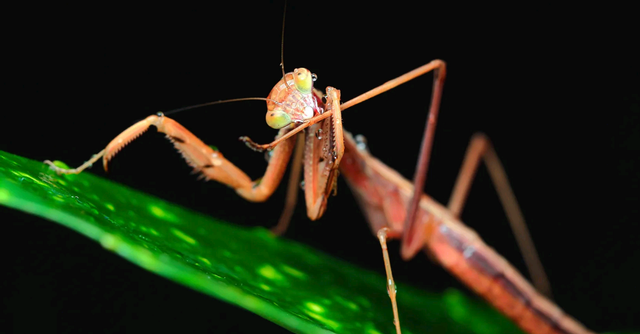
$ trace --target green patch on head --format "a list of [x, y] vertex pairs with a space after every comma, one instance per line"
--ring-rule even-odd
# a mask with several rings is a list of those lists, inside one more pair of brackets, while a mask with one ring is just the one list
[[281, 109], [276, 109], [268, 111], [265, 118], [267, 123], [271, 128], [276, 129], [280, 129], [290, 124], [291, 124], [292, 120], [290, 115]]
[[294, 70], [293, 76], [296, 88], [300, 93], [305, 94], [310, 94], [313, 88], [313, 78], [311, 73], [308, 69], [304, 68], [298, 68]]

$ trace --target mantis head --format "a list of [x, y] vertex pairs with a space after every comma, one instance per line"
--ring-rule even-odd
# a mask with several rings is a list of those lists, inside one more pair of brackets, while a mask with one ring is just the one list
[[275, 129], [279, 129], [291, 124], [294, 120], [312, 118], [313, 112], [309, 115], [308, 107], [300, 109], [299, 107], [301, 101], [308, 100], [312, 93], [313, 87], [314, 76], [307, 68], [296, 68], [293, 73], [286, 74], [287, 83], [282, 80], [273, 89], [268, 98], [276, 101], [279, 103], [268, 104], [268, 110], [266, 116], [266, 121], [269, 126]]

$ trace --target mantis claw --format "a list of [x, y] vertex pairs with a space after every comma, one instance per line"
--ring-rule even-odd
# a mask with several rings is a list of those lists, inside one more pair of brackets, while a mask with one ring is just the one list
[[271, 144], [261, 145], [256, 143], [246, 136], [240, 136], [239, 140], [245, 143], [247, 147], [257, 152], [264, 152], [265, 150], [269, 151], [273, 150], [274, 146], [270, 145]]
[[44, 163], [48, 165], [51, 170], [55, 171], [58, 175], [65, 174], [77, 174], [84, 170], [84, 169], [92, 167], [93, 163], [94, 163], [98, 160], [104, 156], [105, 150], [103, 150], [97, 154], [93, 155], [91, 159], [85, 162], [80, 166], [71, 170], [66, 164], [60, 162], [56, 160], [56, 161], [45, 160]]
[[59, 176], [61, 173], [61, 168], [55, 165], [52, 161], [48, 160], [46, 160], [42, 162], [48, 165], [49, 165], [49, 169], [55, 171]]

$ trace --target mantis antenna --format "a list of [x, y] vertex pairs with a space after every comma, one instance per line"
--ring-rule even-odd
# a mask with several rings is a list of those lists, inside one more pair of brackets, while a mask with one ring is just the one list
[[184, 111], [197, 108], [213, 105], [226, 103], [244, 101], [252, 101], [256, 100], [272, 102], [279, 105], [282, 103], [271, 99], [259, 97], [248, 97], [246, 98], [239, 98], [209, 102], [180, 108], [169, 111], [163, 113], [166, 115], [174, 114], [178, 112]]
[[281, 35], [281, 49], [280, 51], [281, 61], [280, 65], [284, 82], [288, 89], [290, 88], [287, 81], [285, 77], [286, 76], [285, 72], [284, 61], [284, 43], [285, 25], [286, 11], [287, 5], [287, 1], [285, 0], [285, 2], [283, 12], [282, 30]]
[[[272, 102], [281, 106], [281, 102], [270, 99], [258, 97], [250, 97], [246, 98], [240, 98], [224, 100], [209, 102], [176, 109], [164, 113], [164, 115], [170, 115], [179, 112], [202, 107], [213, 105], [226, 103], [233, 102], [246, 101], [259, 100]], [[282, 28], [281, 35], [281, 46], [280, 55], [281, 61], [280, 65], [282, 73], [282, 77], [284, 82], [288, 89], [291, 89], [285, 77], [286, 76], [284, 64], [284, 46], [285, 24], [286, 15], [287, 1], [285, 0], [283, 12]]]

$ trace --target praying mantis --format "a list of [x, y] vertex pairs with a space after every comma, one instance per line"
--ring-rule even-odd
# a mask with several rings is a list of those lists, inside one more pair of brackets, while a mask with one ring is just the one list
[[[392, 110], [393, 106], [389, 107], [390, 106], [385, 107], [384, 105], [385, 101], [383, 96], [381, 96], [367, 103], [358, 108], [359, 111], [354, 108], [353, 110], [349, 110], [344, 116], [347, 127], [351, 129], [355, 133], [361, 133], [365, 134], [369, 141], [370, 146], [373, 153], [391, 166], [395, 167], [392, 162], [397, 162], [403, 160], [412, 160], [407, 164], [412, 165], [404, 170], [404, 175], [412, 175], [412, 170], [415, 166], [414, 163], [416, 163], [412, 159], [408, 159], [407, 154], [401, 154], [400, 150], [395, 150], [398, 151], [394, 157], [393, 152], [379, 152], [384, 150], [382, 149], [377, 149], [376, 146], [381, 147], [383, 146], [379, 144], [381, 142], [380, 139], [376, 139], [376, 133], [378, 132], [382, 135], [384, 135], [385, 141], [387, 140], [391, 141], [395, 137], [397, 141], [397, 145], [407, 147], [407, 151], [413, 152], [417, 152], [417, 141], [408, 140], [402, 137], [398, 138], [399, 137], [399, 133], [404, 135], [415, 130], [409, 130], [411, 124], [406, 124], [412, 122], [407, 122], [405, 118], [396, 121], [402, 125], [395, 126], [392, 124], [388, 124], [397, 120], [393, 120], [387, 119], [382, 121], [374, 115], [379, 111], [376, 109], [385, 110]], [[452, 115], [451, 113], [456, 111], [451, 111], [455, 105], [452, 105], [454, 97], [459, 98], [474, 100], [473, 103], [468, 104], [474, 106], [478, 111], [475, 113], [484, 113], [483, 107], [488, 101], [480, 99], [478, 95], [468, 96], [459, 96], [456, 92], [456, 84], [454, 80], [451, 84], [448, 80], [447, 85], [446, 92], [444, 96], [445, 102], [444, 102], [446, 110], [441, 113], [440, 121], [436, 138], [436, 143], [434, 147], [434, 155], [438, 153], [438, 148], [440, 143], [450, 143], [450, 137], [446, 137], [447, 133], [455, 130], [448, 128], [443, 128], [444, 124], [448, 122], [450, 123], [453, 118], [455, 123], [463, 123], [462, 121], [458, 122], [455, 122], [455, 118], [458, 118], [458, 115]], [[389, 72], [384, 72], [388, 74], [378, 72], [375, 76], [384, 76], [384, 79], [376, 79], [376, 81], [370, 80], [368, 76], [363, 80], [363, 76], [366, 71], [361, 70], [355, 70], [351, 69], [350, 71], [346, 69], [341, 70], [338, 72], [345, 73], [349, 73], [354, 77], [346, 77], [342, 80], [345, 82], [349, 80], [356, 81], [360, 81], [361, 86], [351, 89], [351, 91], [355, 92], [350, 95], [352, 97], [370, 88], [371, 88], [370, 82], [376, 85], [385, 81], [392, 78], [393, 76], [401, 74], [404, 71], [409, 70], [423, 62], [427, 59], [436, 58], [434, 57], [429, 57], [425, 58], [421, 58], [420, 63], [415, 62], [415, 66], [412, 67], [410, 66], [400, 69], [395, 66], [396, 72], [389, 74]], [[465, 134], [459, 136], [464, 137], [459, 141], [463, 144], [459, 144], [459, 148], [456, 154], [451, 153], [449, 156], [456, 156], [457, 162], [451, 162], [452, 167], [448, 167], [452, 171], [449, 173], [454, 174], [449, 176], [448, 187], [450, 188], [455, 178], [455, 174], [457, 171], [464, 153], [464, 147], [470, 135], [463, 135]], [[112, 120], [103, 120], [106, 122], [100, 124], [99, 127], [104, 127], [106, 132], [112, 133], [116, 131], [129, 125], [131, 119], [135, 119], [144, 116], [144, 113], [143, 113], [134, 117], [124, 116], [120, 116], [116, 117], [120, 120], [114, 123], [120, 122], [120, 124], [114, 124], [109, 122], [115, 122]], [[67, 159], [67, 157], [60, 157], [66, 160], [80, 159], [84, 158], [83, 154], [86, 152], [91, 152], [102, 145], [97, 142], [101, 142], [108, 138], [108, 135], [95, 135], [102, 138], [96, 138], [91, 138], [91, 141], [95, 139], [97, 144], [93, 144], [93, 146], [89, 147], [90, 145], [86, 143], [86, 149], [81, 147], [77, 146], [73, 148], [74, 154], [72, 158], [69, 154]], [[316, 66], [308, 65], [304, 64], [310, 67], [314, 72], [318, 73], [321, 81], [329, 85], [333, 85], [342, 90], [344, 95], [348, 89], [342, 82], [337, 82], [331, 78], [332, 75], [329, 70], [324, 70]], [[415, 84], [418, 88], [419, 93], [404, 92], [406, 100], [415, 99], [420, 99], [420, 96], [424, 96], [424, 94], [428, 94], [428, 87], [430, 80], [426, 79], [427, 80], [422, 80], [421, 84], [417, 83]], [[235, 106], [232, 108], [239, 108], [243, 110], [255, 110], [256, 119], [261, 129], [265, 128], [264, 124], [261, 119], [263, 110], [259, 105], [246, 104], [241, 106]], [[327, 214], [331, 214], [332, 210], [342, 213], [346, 210], [343, 208], [336, 208], [337, 202], [343, 201], [345, 197], [348, 197], [343, 189], [347, 187], [341, 187], [340, 192], [343, 192], [336, 198], [330, 199], [329, 210], [328, 208]], [[250, 86], [254, 86], [254, 83], [250, 83], [250, 84], [245, 81], [232, 81], [236, 84], [229, 85], [236, 89], [227, 93], [220, 92], [219, 98], [234, 97], [239, 95], [237, 89], [238, 85], [242, 84], [244, 89]], [[437, 165], [434, 163], [433, 169], [431, 169], [428, 179], [427, 189], [428, 191], [431, 186], [438, 187], [437, 183], [439, 176], [438, 172], [442, 172], [442, 168], [438, 169]], [[499, 153], [502, 153], [502, 150], [509, 150], [502, 148], [505, 146], [504, 141], [500, 137], [496, 138], [493, 134], [490, 128], [478, 126], [479, 130], [483, 130], [487, 132], [491, 137], [493, 141], [496, 145]], [[240, 128], [247, 127], [240, 132], [239, 130], [240, 134], [244, 134], [252, 136], [252, 138], [258, 140], [258, 138], [254, 138], [253, 133], [260, 131], [267, 132], [263, 130], [256, 130], [254, 131], [252, 127], [254, 125], [240, 124], [236, 123]], [[470, 74], [469, 75], [477, 74], [481, 77], [477, 79], [479, 83], [478, 85], [481, 85], [482, 79], [486, 79], [487, 76], [491, 76], [491, 72], [486, 68], [482, 71], [477, 71]], [[261, 92], [272, 87], [274, 81], [272, 77], [268, 78], [269, 83], [264, 85], [256, 83], [255, 86], [257, 86], [257, 92]], [[344, 52], [339, 56], [343, 59], [341, 62], [349, 63], [349, 62], [353, 63], [354, 58], [348, 58], [350, 57], [349, 53], [354, 53], [352, 52]], [[516, 110], [521, 109], [522, 106], [514, 103], [515, 99], [508, 99], [509, 103], [504, 103], [509, 105], [509, 109], [512, 109]], [[450, 71], [452, 71], [449, 76], [450, 80], [452, 80], [451, 78], [454, 74], [459, 76], [459, 74], [455, 74], [456, 71], [463, 72], [463, 70], [456, 70], [454, 65], [455, 61], [449, 61], [450, 67]], [[71, 137], [78, 137], [75, 127], [73, 129], [67, 128], [63, 131], [68, 133]], [[124, 166], [118, 170], [123, 171], [127, 170], [127, 174], [131, 170], [130, 163], [123, 162], [119, 162]], [[216, 135], [214, 142], [222, 144], [222, 141], [228, 137], [230, 137], [226, 135]], [[363, 113], [368, 116], [361, 116], [363, 118], [372, 117], [371, 121], [361, 121], [360, 116], [350, 116], [357, 113]], [[425, 107], [426, 101], [422, 102], [407, 108], [419, 109]], [[47, 153], [43, 155], [43, 160], [51, 157], [52, 152], [58, 152], [50, 148], [49, 148]], [[370, 255], [374, 259], [377, 265], [379, 265], [379, 260], [378, 251], [379, 250], [375, 249], [375, 255]], [[217, 76], [225, 78], [222, 82], [228, 80], [233, 76], [230, 74], [223, 74]], [[107, 118], [111, 118], [112, 115], [104, 111], [105, 112], [96, 111], [97, 114], [103, 115]], [[472, 194], [469, 200], [469, 205], [473, 205], [472, 203], [478, 198]], [[198, 113], [196, 117], [209, 117], [206, 111], [202, 113]], [[268, 66], [274, 67], [274, 71], [277, 75], [277, 60], [275, 66], [272, 61]], [[496, 217], [500, 215], [500, 210], [499, 205], [497, 202], [495, 204], [497, 213]], [[89, 140], [89, 137], [86, 132], [84, 135], [80, 134], [79, 136], [83, 138], [83, 140]], [[481, 117], [476, 116], [473, 122], [477, 122], [479, 118], [490, 117], [494, 116], [484, 115]], [[404, 87], [398, 88], [398, 92], [391, 92], [388, 94], [402, 94], [401, 92]], [[119, 159], [127, 159], [125, 151], [127, 150], [123, 151], [123, 155], [119, 156]], [[166, 109], [166, 106], [165, 106], [155, 108], [149, 107], [149, 109], [154, 110], [161, 109]], [[238, 72], [237, 70], [233, 73], [242, 73], [247, 76], [252, 71], [244, 72]], [[225, 147], [224, 152], [225, 154], [229, 154], [232, 149], [229, 149]], [[200, 135], [204, 132], [200, 131], [194, 130], [194, 132], [201, 136], [207, 138], [203, 135]], [[251, 152], [247, 152], [247, 156], [251, 156], [251, 159], [255, 159], [255, 153], [252, 157]], [[496, 90], [507, 89], [509, 88], [503, 88], [499, 86], [494, 86]], [[206, 99], [203, 97], [198, 97], [194, 100], [200, 101]], [[109, 102], [116, 104], [123, 104], [123, 99], [118, 102]], [[230, 106], [225, 106], [223, 110], [232, 110]], [[508, 154], [501, 154], [501, 158], [508, 158]], [[486, 233], [481, 233], [485, 239], [489, 237]], [[260, 63], [252, 65], [257, 68], [261, 67]], [[416, 113], [416, 118], [419, 115], [424, 116], [421, 110], [421, 112]], [[305, 61], [304, 57], [299, 57], [299, 62]], [[401, 132], [396, 131], [399, 126], [403, 128]], [[525, 144], [525, 147], [533, 148], [534, 150], [536, 149], [533, 145], [527, 146]], [[420, 126], [425, 122], [421, 121], [416, 121]], [[326, 215], [324, 221], [322, 222], [331, 220]], [[186, 105], [182, 102], [179, 102], [177, 106]], [[239, 146], [238, 151], [242, 151], [245, 149]], [[521, 200], [521, 204], [525, 205], [526, 200]], [[396, 63], [400, 62], [396, 59], [395, 61], [389, 61], [392, 63]], [[176, 165], [181, 163], [176, 157]], [[218, 111], [212, 111], [211, 114], [218, 114]], [[93, 130], [88, 132], [94, 132], [96, 125], [93, 125]], [[444, 136], [442, 140], [438, 138], [441, 134]], [[400, 262], [395, 260], [396, 268]], [[520, 194], [516, 188], [516, 192], [520, 199]], [[277, 213], [270, 215], [273, 217], [277, 217]], [[289, 23], [290, 26], [295, 26], [295, 23]], [[381, 156], [380, 154], [389, 156], [386, 158]], [[353, 200], [349, 202], [355, 207]], [[341, 37], [344, 39], [349, 40], [349, 37]], [[384, 59], [385, 56], [380, 55], [381, 59]], [[135, 109], [135, 106], [131, 106], [130, 109]], [[437, 161], [441, 158], [434, 158], [435, 161]], [[295, 59], [296, 55], [289, 57]], [[230, 123], [226, 123], [230, 125], [225, 127], [232, 127]], [[411, 153], [408, 155], [412, 156], [416, 153]], [[131, 90], [135, 91], [134, 87], [132, 86]], [[258, 175], [259, 173], [254, 173], [251, 175]], [[167, 149], [166, 152], [171, 152], [171, 150]], [[286, 50], [287, 54], [289, 55], [289, 50]], [[267, 140], [260, 140], [260, 142], [264, 142]], [[450, 59], [444, 56], [441, 58]], [[118, 95], [116, 94], [105, 94], [108, 95]], [[215, 76], [214, 72], [212, 72], [212, 76]], [[185, 115], [184, 117], [194, 117]], [[117, 169], [113, 174], [117, 174]], [[446, 194], [444, 196], [440, 198], [446, 198]], [[275, 54], [277, 54], [277, 48], [274, 49], [276, 50]], [[418, 128], [417, 133], [421, 132]], [[511, 134], [518, 131], [514, 130]], [[269, 131], [268, 136], [272, 135]], [[183, 84], [184, 84], [184, 81], [179, 81]], [[192, 128], [190, 123], [188, 127]], [[536, 165], [539, 167], [542, 165], [538, 164]], [[219, 187], [218, 189], [223, 189], [223, 187]], [[212, 79], [206, 79], [208, 80], [215, 81]], [[186, 103], [193, 103], [193, 100], [192, 101]], [[290, 44], [294, 44], [294, 42], [290, 42]], [[410, 49], [408, 53], [412, 53]], [[445, 117], [450, 119], [447, 121]], [[188, 123], [188, 121], [184, 121], [184, 123]], [[387, 124], [379, 124], [381, 122]], [[413, 144], [413, 148], [409, 147]], [[82, 155], [82, 157], [78, 157], [78, 155]], [[279, 211], [278, 207], [275, 211]], [[357, 210], [353, 209], [357, 214]], [[374, 49], [372, 49], [371, 52], [372, 54]], [[379, 48], [374, 50], [379, 51]], [[172, 89], [167, 89], [168, 92]], [[88, 109], [86, 108], [78, 108], [81, 109]], [[113, 110], [113, 107], [108, 109]], [[221, 111], [222, 114], [226, 111]], [[512, 117], [511, 121], [515, 120]], [[51, 134], [50, 135], [46, 138], [50, 138]], [[135, 153], [136, 152], [134, 147], [133, 149]], [[185, 176], [186, 179], [190, 176]], [[556, 289], [553, 291], [557, 293]], [[515, 188], [519, 187], [514, 185]], [[276, 42], [271, 44], [277, 44]], [[333, 65], [337, 65], [334, 62]], [[174, 89], [177, 87], [171, 87]], [[224, 89], [230, 89], [228, 87]], [[411, 89], [410, 87], [405, 89]], [[103, 99], [107, 99], [104, 96]], [[229, 121], [233, 123], [233, 120]], [[92, 137], [95, 134], [91, 134]], [[207, 139], [207, 142], [211, 141]], [[131, 172], [135, 174], [135, 171]], [[265, 215], [269, 215], [266, 212]], [[507, 228], [504, 225], [503, 228]], [[434, 50], [436, 47], [434, 45]], [[388, 61], [383, 61], [385, 63]], [[383, 64], [383, 65], [387, 65], [389, 64]], [[366, 83], [368, 85], [363, 85]], [[442, 160], [447, 160], [446, 158]], [[554, 282], [552, 278], [552, 283]], [[192, 96], [191, 99], [194, 99]], [[350, 238], [353, 239], [353, 236]], [[276, 26], [279, 24], [275, 24]], [[248, 50], [245, 52], [249, 52]], [[292, 61], [288, 61], [291, 63]], [[221, 64], [217, 64], [218, 66]], [[149, 84], [148, 82], [145, 84]], [[371, 108], [371, 110], [367, 109]], [[521, 123], [517, 125], [521, 125]], [[512, 125], [515, 127], [516, 125]], [[374, 132], [373, 134], [370, 132]], [[434, 186], [434, 182], [436, 183]], [[426, 277], [428, 277], [428, 273]], [[252, 94], [245, 94], [248, 95]], [[384, 100], [377, 100], [382, 99]], [[468, 213], [467, 211], [464, 212]], [[239, 74], [241, 76], [243, 75]], [[137, 151], [139, 153], [141, 152]], [[365, 223], [361, 222], [363, 224]]]

